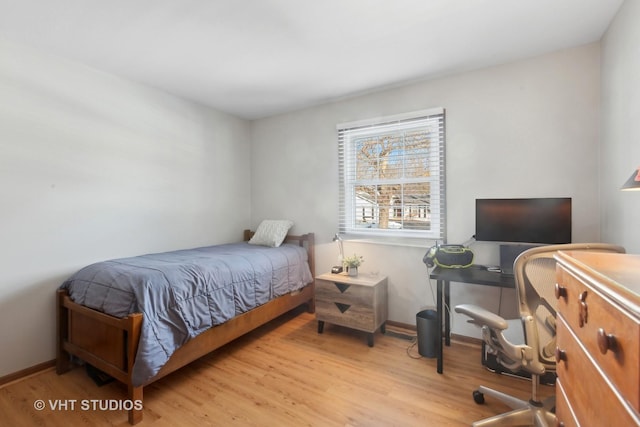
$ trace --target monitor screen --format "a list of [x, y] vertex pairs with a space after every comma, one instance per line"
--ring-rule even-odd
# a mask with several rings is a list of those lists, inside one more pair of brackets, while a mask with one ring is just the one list
[[476, 221], [475, 240], [482, 241], [515, 242], [551, 244], [571, 243], [572, 239], [571, 231], [572, 223], [571, 198], [532, 198], [528, 199], [476, 199]]

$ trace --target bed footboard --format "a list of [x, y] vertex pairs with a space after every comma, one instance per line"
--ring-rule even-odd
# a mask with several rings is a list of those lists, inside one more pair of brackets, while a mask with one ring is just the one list
[[[142, 314], [134, 314], [122, 319], [115, 318], [77, 304], [71, 301], [65, 290], [59, 290], [57, 309], [57, 373], [62, 374], [72, 368], [70, 355], [74, 355], [115, 378], [128, 386], [128, 400], [133, 403], [128, 415], [129, 424], [135, 424], [142, 420], [143, 386], [133, 387], [131, 375], [142, 323]], [[314, 305], [314, 283], [310, 283], [302, 290], [282, 296], [234, 318], [223, 324], [212, 328], [193, 338], [175, 352], [159, 372], [149, 381], [147, 385], [169, 374], [296, 307], [306, 303], [310, 311]]]
[[[143, 316], [138, 312], [121, 319], [93, 310], [75, 303], [69, 298], [66, 290], [57, 290], [57, 341], [56, 370], [59, 375], [72, 369], [71, 355], [76, 356], [128, 386], [128, 399], [133, 402], [137, 401], [142, 402], [143, 394], [143, 387], [136, 387], [132, 385], [131, 377], [139, 340]], [[129, 413], [129, 423], [134, 424], [142, 420], [142, 409], [135, 409], [142, 406], [137, 403]]]

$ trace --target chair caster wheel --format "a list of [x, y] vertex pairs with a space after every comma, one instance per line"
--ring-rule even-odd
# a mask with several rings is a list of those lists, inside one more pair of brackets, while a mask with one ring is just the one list
[[474, 391], [473, 392], [473, 397], [474, 401], [478, 404], [483, 404], [485, 401], [483, 393], [477, 390], [476, 390]]

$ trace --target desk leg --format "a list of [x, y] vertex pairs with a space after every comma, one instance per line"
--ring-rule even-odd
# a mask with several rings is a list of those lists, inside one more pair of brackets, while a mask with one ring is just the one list
[[450, 316], [451, 318], [450, 311], [450, 281], [444, 281], [444, 323], [445, 345], [450, 347]]
[[437, 343], [437, 373], [442, 374], [443, 372], [443, 345], [442, 341], [443, 313], [443, 280], [437, 280], [437, 299], [436, 303], [437, 317], [437, 331], [438, 336]]

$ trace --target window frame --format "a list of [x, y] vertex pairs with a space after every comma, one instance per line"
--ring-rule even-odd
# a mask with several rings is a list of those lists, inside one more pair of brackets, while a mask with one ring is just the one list
[[[414, 238], [446, 241], [446, 191], [445, 154], [446, 140], [444, 107], [431, 109], [340, 124], [336, 126], [338, 133], [339, 189], [339, 234], [348, 237], [389, 241], [395, 239]], [[372, 135], [380, 135], [418, 128], [432, 127], [436, 126], [435, 138], [431, 141], [436, 143], [436, 148], [430, 150], [428, 155], [431, 174], [428, 178], [408, 178], [403, 176], [394, 182], [406, 184], [425, 182], [431, 182], [429, 197], [431, 230], [379, 228], [364, 229], [356, 226], [355, 218], [357, 206], [355, 189], [360, 183], [355, 176], [355, 139]], [[383, 180], [369, 180], [374, 185], [390, 184]]]

